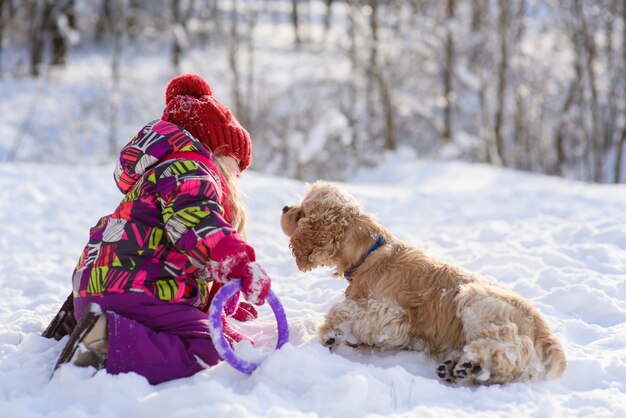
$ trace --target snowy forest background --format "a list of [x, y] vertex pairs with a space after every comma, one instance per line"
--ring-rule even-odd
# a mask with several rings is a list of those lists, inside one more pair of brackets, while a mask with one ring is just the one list
[[306, 180], [348, 178], [359, 166], [375, 164], [385, 150], [413, 150], [419, 157], [482, 162], [594, 182], [624, 182], [626, 129], [626, 6], [625, 0], [99, 0], [0, 0], [0, 110], [1, 114], [0, 161], [38, 161], [72, 163], [108, 162], [144, 123], [162, 114], [166, 81], [182, 72], [196, 72], [208, 80], [217, 99], [228, 104], [254, 138], [254, 170]]

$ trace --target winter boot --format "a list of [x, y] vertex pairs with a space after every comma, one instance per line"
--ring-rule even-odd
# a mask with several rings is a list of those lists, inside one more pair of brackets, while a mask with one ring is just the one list
[[41, 335], [46, 338], [53, 338], [58, 341], [65, 336], [71, 334], [77, 322], [74, 316], [73, 301], [73, 295], [71, 292], [66, 300], [48, 326]]
[[62, 364], [70, 362], [80, 367], [87, 367], [92, 366], [99, 370], [105, 366], [108, 352], [107, 329], [106, 315], [100, 308], [100, 306], [94, 303], [90, 303], [85, 310], [81, 318], [76, 325], [65, 347], [61, 352], [54, 368], [53, 374]]

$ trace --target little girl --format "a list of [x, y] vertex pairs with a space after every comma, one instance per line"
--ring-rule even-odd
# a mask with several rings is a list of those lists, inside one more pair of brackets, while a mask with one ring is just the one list
[[[207, 311], [213, 296], [221, 284], [235, 278], [242, 278], [242, 293], [246, 300], [257, 305], [263, 304], [270, 288], [270, 278], [255, 260], [255, 251], [244, 239], [245, 212], [237, 193], [237, 179], [251, 162], [251, 143], [249, 134], [233, 116], [229, 109], [214, 98], [208, 84], [200, 76], [189, 74], [172, 78], [166, 90], [166, 107], [161, 118], [148, 124], [122, 149], [114, 174], [117, 187], [126, 195], [112, 214], [102, 217], [90, 231], [90, 237], [73, 274], [73, 308], [77, 323], [54, 369], [65, 363], [103, 368], [112, 374], [136, 372], [153, 384], [192, 375], [205, 367], [217, 364], [220, 359], [211, 341]], [[256, 310], [236, 295], [228, 302], [225, 312], [241, 321], [256, 317]], [[224, 332], [231, 342], [247, 338], [228, 325], [224, 318]]]

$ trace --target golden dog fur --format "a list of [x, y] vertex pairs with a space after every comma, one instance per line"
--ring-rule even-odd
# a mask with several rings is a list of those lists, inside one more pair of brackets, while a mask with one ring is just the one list
[[[319, 330], [320, 340], [331, 350], [341, 344], [417, 350], [423, 351], [442, 363], [436, 371], [440, 378], [449, 382], [465, 381], [471, 384], [491, 384], [518, 381], [535, 381], [559, 377], [566, 370], [566, 361], [563, 348], [539, 312], [527, 301], [515, 293], [476, 275], [432, 258], [416, 247], [397, 239], [362, 208], [356, 200], [341, 189], [329, 183], [317, 182], [310, 187], [300, 206], [285, 206], [281, 220], [281, 228], [290, 239], [290, 245], [299, 270], [307, 271], [319, 266], [334, 267], [336, 276], [341, 276], [353, 266], [358, 266], [350, 277], [344, 300], [331, 308]], [[380, 235], [385, 242], [363, 260], [368, 251]]]

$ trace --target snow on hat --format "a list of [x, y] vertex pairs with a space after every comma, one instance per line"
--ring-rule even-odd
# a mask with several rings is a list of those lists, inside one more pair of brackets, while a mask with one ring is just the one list
[[242, 127], [227, 107], [216, 100], [213, 96], [209, 84], [200, 76], [193, 74], [185, 74], [173, 78], [169, 83], [166, 90], [166, 105], [161, 119], [177, 125], [185, 129], [217, 155], [233, 156], [240, 161], [239, 167], [243, 171], [248, 167], [251, 161], [251, 141], [249, 133]]

